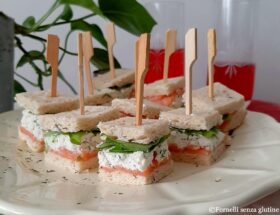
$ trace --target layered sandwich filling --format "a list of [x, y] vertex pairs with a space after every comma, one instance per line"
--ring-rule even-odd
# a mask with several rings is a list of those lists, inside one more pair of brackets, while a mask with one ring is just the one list
[[116, 91], [120, 93], [120, 96], [118, 97], [124, 97], [122, 98], [131, 97], [133, 93], [133, 83], [129, 83], [119, 87], [120, 86], [113, 86], [108, 88]]
[[147, 99], [153, 102], [170, 107], [181, 107], [183, 105], [181, 97], [183, 95], [184, 91], [184, 89], [182, 88], [178, 88], [173, 92], [168, 95], [164, 95], [150, 96], [146, 96], [145, 99]]
[[20, 132], [29, 137], [32, 141], [42, 145], [44, 144], [43, 137], [43, 132], [41, 127], [38, 121], [38, 115], [36, 115], [32, 113], [28, 110], [24, 110], [22, 113], [21, 125], [19, 128]]
[[56, 131], [49, 131], [45, 133], [44, 138], [46, 146], [45, 149], [46, 153], [51, 152], [68, 159], [76, 161], [85, 161], [97, 156], [96, 144], [100, 142], [100, 133], [98, 129], [93, 129], [95, 130], [89, 131], [71, 132], [67, 133], [63, 133]]
[[213, 128], [209, 130], [195, 130], [185, 129], [174, 127], [170, 127], [171, 131], [171, 136], [169, 140], [169, 149], [171, 153], [186, 152], [186, 153], [199, 154], [203, 153], [204, 154], [208, 154], [214, 151], [219, 145], [223, 140], [225, 136], [219, 129], [215, 128]]
[[222, 131], [223, 129], [224, 128], [229, 124], [232, 119], [232, 117], [236, 114], [236, 110], [235, 112], [231, 113], [224, 114], [223, 117], [223, 122], [220, 126], [219, 124], [219, 127]]
[[142, 144], [135, 142], [128, 142], [121, 140], [102, 134], [101, 137], [102, 143], [97, 146], [98, 150], [99, 150], [98, 155], [99, 163], [99, 167], [108, 172], [112, 172], [116, 171], [130, 173], [128, 174], [136, 175], [147, 176], [157, 168], [171, 161], [170, 154], [168, 150], [167, 139], [170, 135], [166, 135], [147, 144]]

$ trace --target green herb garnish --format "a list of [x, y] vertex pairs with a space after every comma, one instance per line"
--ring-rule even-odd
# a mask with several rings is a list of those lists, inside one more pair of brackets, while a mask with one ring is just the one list
[[94, 129], [90, 131], [71, 132], [65, 133], [60, 132], [56, 131], [49, 131], [45, 132], [44, 136], [46, 137], [53, 138], [53, 140], [59, 135], [68, 135], [72, 144], [79, 145], [81, 145], [82, 137], [84, 135], [88, 133], [91, 133], [95, 135], [95, 136], [100, 133], [100, 130], [97, 128]]
[[97, 146], [97, 148], [99, 151], [110, 148], [109, 152], [122, 153], [132, 153], [137, 151], [148, 152], [152, 151], [155, 147], [164, 142], [169, 136], [169, 134], [162, 137], [148, 144], [142, 144], [134, 142], [128, 142], [120, 140], [115, 139], [104, 134], [101, 134], [101, 138], [103, 141], [103, 143]]
[[217, 134], [219, 130], [217, 128], [213, 127], [212, 129], [208, 130], [199, 130], [183, 129], [179, 128], [170, 126], [170, 129], [174, 131], [176, 131], [180, 133], [183, 133], [190, 136], [199, 136], [199, 135], [203, 136], [207, 138], [211, 138], [217, 135]]

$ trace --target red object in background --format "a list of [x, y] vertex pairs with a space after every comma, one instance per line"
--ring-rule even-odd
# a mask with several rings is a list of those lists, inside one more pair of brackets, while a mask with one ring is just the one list
[[251, 111], [261, 112], [269, 115], [276, 119], [279, 123], [280, 121], [280, 104], [279, 104], [268, 102], [257, 100], [252, 100], [247, 109]]
[[[145, 83], [150, 83], [163, 78], [164, 57], [164, 53], [165, 53], [164, 49], [159, 50], [155, 50], [151, 49], [149, 55], [149, 68], [145, 78]], [[169, 67], [169, 71], [168, 78], [172, 77], [183, 76], [184, 74], [184, 50], [182, 49], [177, 49], [170, 57]]]
[[255, 65], [253, 64], [246, 64], [246, 63], [238, 65], [231, 65], [224, 63], [215, 63], [214, 66], [214, 81], [216, 82], [220, 82], [243, 95], [244, 95], [246, 101], [247, 100], [251, 100], [253, 95], [254, 85], [255, 69]]

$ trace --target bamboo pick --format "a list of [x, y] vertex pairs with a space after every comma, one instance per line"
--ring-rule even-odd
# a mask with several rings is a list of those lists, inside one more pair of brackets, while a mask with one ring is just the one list
[[57, 80], [58, 66], [58, 62], [59, 44], [59, 39], [57, 35], [53, 35], [49, 34], [47, 40], [47, 46], [46, 59], [49, 64], [50, 64], [52, 73], [51, 82], [51, 97], [56, 97], [57, 95]]
[[188, 115], [192, 114], [192, 66], [197, 58], [197, 28], [193, 28], [189, 30], [185, 36], [185, 84], [185, 99], [186, 115]]
[[115, 31], [114, 24], [110, 22], [107, 25], [107, 44], [108, 50], [109, 62], [111, 77], [111, 79], [114, 79], [115, 77], [115, 69], [114, 62], [113, 51], [113, 47], [116, 41], [115, 35]]
[[163, 77], [164, 81], [167, 81], [168, 77], [169, 63], [171, 54], [176, 50], [176, 39], [177, 31], [174, 29], [170, 29], [166, 32], [165, 43], [165, 49], [164, 64], [164, 68]]
[[215, 29], [212, 28], [208, 30], [207, 38], [208, 42], [208, 95], [211, 100], [215, 99], [214, 98], [214, 64], [213, 66], [214, 59], [216, 55], [216, 33]]
[[135, 97], [136, 99], [137, 84], [137, 79], [138, 75], [137, 77], [138, 67], [138, 62], [139, 46], [139, 39], [138, 39], [135, 44], [135, 48], [134, 52], [135, 51], [134, 55], [135, 59], [134, 58], [135, 66], [135, 79], [134, 83], [135, 81], [134, 85]]
[[79, 80], [79, 89], [80, 107], [80, 114], [83, 115], [84, 115], [84, 82], [83, 65], [83, 37], [82, 33], [79, 33], [78, 36], [78, 62]]
[[92, 36], [91, 32], [83, 32], [83, 51], [85, 68], [87, 81], [88, 87], [88, 93], [89, 95], [93, 95], [93, 81], [92, 74], [90, 66], [90, 61], [92, 57], [94, 54], [92, 40]]
[[138, 52], [138, 60], [137, 71], [136, 90], [135, 94], [136, 98], [136, 125], [138, 126], [142, 124], [142, 119], [143, 99], [143, 93], [145, 74], [146, 76], [149, 60], [148, 54], [150, 45], [150, 35], [146, 33], [140, 36], [138, 46], [139, 51]]

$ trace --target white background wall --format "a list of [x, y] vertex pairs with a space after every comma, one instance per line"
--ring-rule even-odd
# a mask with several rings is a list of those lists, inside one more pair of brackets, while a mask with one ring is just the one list
[[[280, 5], [280, 0], [260, 0], [260, 13], [257, 21], [258, 25], [256, 35], [256, 46], [254, 56], [257, 68], [256, 74], [254, 98], [259, 99], [276, 102], [280, 102], [280, 19], [280, 15], [279, 11]], [[197, 88], [205, 85], [206, 73], [206, 33], [208, 28], [214, 25], [215, 10], [213, 0], [185, 0], [186, 4], [186, 12], [185, 19], [186, 29], [190, 27], [198, 27], [199, 41], [198, 54], [199, 58], [194, 67], [194, 87]], [[14, 18], [16, 22], [21, 23], [28, 16], [32, 15], [38, 18], [43, 14], [53, 1], [49, 0], [40, 1], [36, 0], [0, 0], [0, 10]], [[117, 44], [115, 47], [115, 54], [119, 60], [123, 67], [132, 67], [133, 63], [133, 48], [136, 37], [135, 37], [120, 29], [117, 29]], [[77, 82], [76, 77], [77, 59], [69, 56], [62, 62], [61, 69], [68, 80], [75, 86]], [[30, 67], [28, 66], [18, 69], [18, 73], [34, 81], [36, 77]], [[68, 27], [52, 28], [48, 33], [54, 33], [60, 36], [62, 44], [66, 31]], [[24, 37], [23, 41], [26, 48], [31, 49], [40, 47], [40, 45]], [[70, 41], [69, 50], [76, 51], [76, 39], [74, 34]], [[104, 21], [99, 18], [93, 18], [89, 20], [96, 23], [104, 30]], [[81, 8], [75, 8], [74, 15], [78, 16], [89, 13]], [[68, 91], [67, 87], [59, 82], [59, 90]], [[20, 51], [16, 51], [15, 63], [21, 55]], [[29, 90], [34, 90], [34, 88], [27, 84], [23, 85]], [[49, 80], [45, 80], [44, 84], [47, 88], [49, 85]], [[46, 38], [47, 33], [45, 32], [39, 35]], [[99, 47], [98, 43], [94, 41], [95, 45]]]

